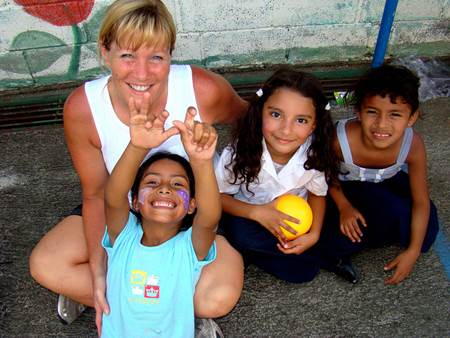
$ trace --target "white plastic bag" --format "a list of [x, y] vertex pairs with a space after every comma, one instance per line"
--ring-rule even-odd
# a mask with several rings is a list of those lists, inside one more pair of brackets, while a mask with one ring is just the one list
[[438, 97], [450, 97], [450, 67], [443, 63], [434, 59], [426, 60], [426, 61], [414, 56], [410, 56], [393, 61], [392, 64], [404, 66], [415, 73], [420, 78], [419, 99], [422, 102]]

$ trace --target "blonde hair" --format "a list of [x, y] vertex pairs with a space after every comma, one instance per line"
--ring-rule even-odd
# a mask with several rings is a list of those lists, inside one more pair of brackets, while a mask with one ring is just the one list
[[108, 9], [100, 27], [98, 42], [99, 46], [103, 46], [107, 50], [109, 50], [113, 42], [122, 48], [136, 50], [143, 46], [169, 46], [171, 53], [174, 49], [176, 37], [176, 28], [172, 16], [162, 1], [158, 0], [116, 0]]

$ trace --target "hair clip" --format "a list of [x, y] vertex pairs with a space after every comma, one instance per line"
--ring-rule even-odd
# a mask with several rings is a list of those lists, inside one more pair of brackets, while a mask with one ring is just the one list
[[256, 92], [256, 94], [258, 97], [262, 97], [263, 95], [263, 91], [261, 87], [260, 90], [259, 88]]
[[329, 111], [331, 108], [329, 101], [325, 107], [325, 110]]

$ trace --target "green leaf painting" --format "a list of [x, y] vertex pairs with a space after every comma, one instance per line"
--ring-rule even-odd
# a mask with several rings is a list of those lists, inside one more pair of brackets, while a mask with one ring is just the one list
[[[11, 72], [21, 74], [37, 73], [48, 68], [62, 56], [71, 53], [71, 49], [60, 39], [46, 32], [32, 30], [23, 32], [17, 35], [12, 42], [11, 47], [12, 51], [4, 55], [0, 56], [0, 69]], [[58, 47], [44, 48], [41, 47], [48, 47], [50, 46], [56, 46]]]
[[20, 53], [8, 53], [4, 55], [0, 55], [0, 69], [1, 69], [5, 71], [20, 74], [29, 74], [30, 72], [29, 68], [23, 57]]
[[64, 0], [55, 0], [37, 5], [34, 1], [24, 0], [15, 0], [16, 3], [23, 6], [23, 10], [29, 14], [56, 26], [67, 26], [71, 28], [73, 38], [73, 42], [68, 46], [66, 42], [49, 33], [36, 30], [30, 30], [22, 32], [15, 36], [11, 44], [9, 52], [0, 56], [0, 69], [14, 73], [23, 74], [38, 73], [48, 68], [65, 54], [70, 54], [70, 60], [67, 71], [67, 79], [73, 79], [78, 76], [80, 63], [82, 39], [82, 32], [79, 26], [84, 25], [89, 28], [89, 32], [97, 32], [99, 23], [104, 13], [104, 9], [100, 10], [94, 17], [95, 19], [89, 22], [82, 24], [91, 13], [95, 0], [73, 0], [69, 2]]
[[54, 63], [62, 56], [68, 54], [70, 55], [72, 53], [72, 49], [67, 46], [63, 46], [65, 47], [53, 48], [37, 49], [24, 52], [26, 60], [30, 66], [31, 70], [35, 73], [40, 72], [50, 67]]
[[30, 30], [31, 31], [26, 31], [18, 34], [13, 40], [11, 46], [10, 50], [22, 50], [39, 48], [53, 46], [61, 46], [66, 45], [65, 42], [51, 34], [42, 31]]

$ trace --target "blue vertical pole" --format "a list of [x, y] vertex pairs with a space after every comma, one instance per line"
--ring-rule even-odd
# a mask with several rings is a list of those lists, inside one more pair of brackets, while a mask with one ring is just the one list
[[383, 15], [381, 22], [374, 54], [372, 64], [372, 69], [380, 66], [383, 64], [386, 51], [392, 26], [394, 19], [397, 6], [399, 0], [386, 0]]

